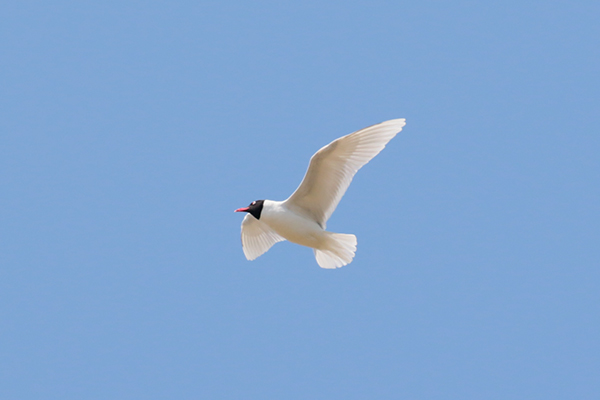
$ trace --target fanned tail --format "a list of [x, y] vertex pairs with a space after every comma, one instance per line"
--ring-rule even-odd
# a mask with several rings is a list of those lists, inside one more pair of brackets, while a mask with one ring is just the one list
[[355, 255], [357, 240], [355, 235], [351, 234], [328, 233], [327, 248], [321, 249], [314, 249], [316, 260], [321, 268], [330, 269], [339, 268], [350, 263]]

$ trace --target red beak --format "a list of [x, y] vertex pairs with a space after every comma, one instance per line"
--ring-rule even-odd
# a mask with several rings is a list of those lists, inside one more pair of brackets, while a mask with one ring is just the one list
[[247, 212], [249, 211], [249, 207], [244, 207], [246, 208], [240, 208], [235, 210], [234, 212]]

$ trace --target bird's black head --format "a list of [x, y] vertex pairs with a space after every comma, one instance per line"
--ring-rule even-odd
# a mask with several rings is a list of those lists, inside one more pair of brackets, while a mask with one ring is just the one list
[[254, 216], [257, 220], [261, 218], [260, 217], [263, 207], [264, 203], [265, 200], [256, 200], [251, 203], [248, 207], [236, 209], [235, 212], [247, 212]]

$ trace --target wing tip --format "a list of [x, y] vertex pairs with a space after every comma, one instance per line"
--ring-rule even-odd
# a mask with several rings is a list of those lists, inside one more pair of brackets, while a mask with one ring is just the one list
[[380, 125], [393, 125], [400, 129], [401, 130], [406, 124], [406, 118], [399, 118], [397, 119], [393, 119], [385, 121], [380, 123]]

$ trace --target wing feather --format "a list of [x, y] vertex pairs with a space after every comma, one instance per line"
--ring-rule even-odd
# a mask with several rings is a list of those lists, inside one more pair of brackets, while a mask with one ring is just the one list
[[244, 219], [241, 226], [241, 235], [243, 250], [245, 255], [248, 260], [253, 260], [266, 252], [276, 243], [285, 240], [285, 239], [276, 233], [267, 225], [250, 214], [247, 214]]
[[287, 205], [307, 214], [319, 223], [323, 228], [340, 201], [358, 170], [376, 156], [397, 133], [401, 131], [405, 123], [405, 119], [394, 119], [370, 126], [335, 140], [315, 153], [311, 159], [306, 175], [297, 189], [286, 201]]

